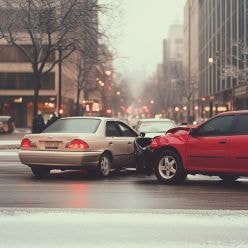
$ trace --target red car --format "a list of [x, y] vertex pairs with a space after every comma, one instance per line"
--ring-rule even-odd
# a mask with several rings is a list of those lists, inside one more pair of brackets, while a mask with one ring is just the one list
[[153, 169], [158, 180], [165, 184], [174, 184], [182, 182], [186, 178], [187, 174], [192, 174], [217, 175], [223, 180], [228, 182], [237, 180], [241, 176], [248, 176], [248, 110], [243, 111], [235, 111], [222, 113], [215, 116], [196, 127], [179, 127], [171, 129], [164, 135], [158, 136], [147, 142], [142, 142], [142, 138], [137, 139], [135, 143], [135, 154], [138, 159], [142, 157], [146, 167], [149, 172]]

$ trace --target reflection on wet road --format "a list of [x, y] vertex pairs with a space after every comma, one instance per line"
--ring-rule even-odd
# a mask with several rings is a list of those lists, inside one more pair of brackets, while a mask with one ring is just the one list
[[154, 176], [137, 175], [134, 170], [113, 171], [111, 176], [101, 181], [92, 174], [82, 171], [64, 171], [66, 172], [54, 171], [47, 179], [38, 179], [34, 178], [29, 168], [17, 162], [5, 161], [0, 163], [0, 207], [25, 207], [48, 208], [79, 208], [102, 209], [216, 209], [247, 210], [248, 194], [247, 196], [248, 184], [248, 179], [242, 179], [230, 185], [226, 185], [216, 177], [191, 176], [181, 185], [172, 186], [160, 184]]

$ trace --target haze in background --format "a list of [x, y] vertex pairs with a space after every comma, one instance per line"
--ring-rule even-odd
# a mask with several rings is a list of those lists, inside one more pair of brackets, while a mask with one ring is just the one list
[[122, 24], [119, 31], [119, 37], [113, 45], [117, 50], [119, 58], [116, 65], [121, 73], [130, 80], [132, 87], [137, 88], [136, 86], [155, 71], [157, 63], [162, 62], [162, 40], [167, 37], [169, 26], [176, 23], [183, 23], [183, 9], [185, 4], [185, 0], [121, 0], [123, 13], [122, 20]]

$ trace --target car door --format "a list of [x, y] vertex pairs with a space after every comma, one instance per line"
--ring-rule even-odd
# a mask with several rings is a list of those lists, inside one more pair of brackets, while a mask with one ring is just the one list
[[237, 116], [237, 120], [235, 122], [234, 134], [230, 137], [230, 169], [234, 171], [234, 172], [237, 171], [241, 172], [246, 173], [248, 172], [248, 114], [241, 114]]
[[117, 124], [121, 131], [123, 141], [126, 143], [127, 150], [126, 159], [125, 163], [128, 164], [135, 164], [134, 153], [134, 141], [136, 136], [137, 138], [138, 134], [135, 132], [129, 127], [125, 124], [121, 122], [117, 122]]
[[107, 121], [106, 124], [106, 138], [108, 146], [108, 149], [112, 152], [113, 158], [113, 165], [119, 167], [124, 165], [127, 157], [128, 152], [127, 145], [126, 141], [124, 140], [123, 139], [120, 128], [119, 127], [116, 122], [117, 121]]
[[232, 133], [234, 123], [235, 115], [224, 115], [222, 116], [218, 116], [209, 120], [209, 121], [200, 126], [196, 131], [197, 131], [195, 135], [189, 135], [188, 139], [186, 143], [186, 151], [187, 167], [192, 170], [199, 171], [224, 171], [229, 168], [230, 148], [230, 137]]

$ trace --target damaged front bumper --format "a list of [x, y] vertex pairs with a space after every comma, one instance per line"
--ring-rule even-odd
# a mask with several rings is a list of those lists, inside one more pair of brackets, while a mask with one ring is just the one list
[[153, 152], [150, 148], [149, 145], [151, 141], [151, 139], [147, 138], [137, 138], [134, 142], [134, 154], [137, 166], [137, 171], [141, 173], [145, 173], [145, 174], [149, 175], [153, 174]]

